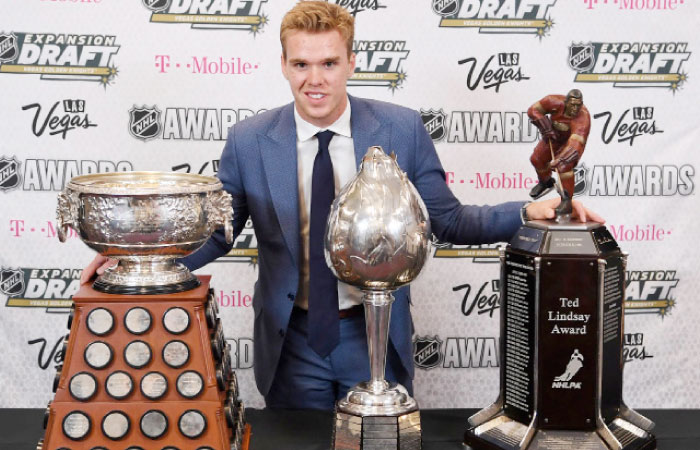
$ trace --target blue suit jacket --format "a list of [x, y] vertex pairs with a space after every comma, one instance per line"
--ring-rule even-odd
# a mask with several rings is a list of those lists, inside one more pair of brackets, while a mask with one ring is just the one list
[[[292, 103], [238, 123], [230, 129], [220, 162], [218, 176], [233, 199], [235, 234], [240, 233], [248, 217], [252, 218], [258, 245], [259, 277], [254, 289], [254, 369], [258, 388], [264, 396], [269, 390], [276, 369], [299, 281], [300, 241], [298, 201], [296, 129]], [[519, 213], [522, 201], [482, 207], [461, 205], [446, 185], [444, 172], [431, 139], [425, 130], [420, 116], [413, 110], [387, 103], [351, 97], [351, 124], [357, 167], [369, 146], [378, 145], [388, 152], [395, 151], [399, 165], [416, 187], [428, 209], [433, 233], [441, 240], [458, 244], [488, 243], [509, 240], [521, 224]], [[412, 344], [413, 327], [411, 322], [409, 287], [404, 287], [395, 292], [390, 325], [390, 339], [408, 373], [413, 377]], [[195, 269], [227, 253], [231, 249], [220, 230], [197, 252], [182, 260], [188, 268]]]

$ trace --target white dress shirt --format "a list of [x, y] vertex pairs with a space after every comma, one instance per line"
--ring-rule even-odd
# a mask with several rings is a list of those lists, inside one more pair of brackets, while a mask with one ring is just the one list
[[[298, 291], [295, 300], [295, 305], [308, 311], [309, 263], [309, 220], [311, 204], [312, 180], [313, 167], [315, 158], [318, 151], [318, 139], [314, 136], [319, 132], [325, 130], [306, 121], [301, 117], [295, 107], [294, 114], [297, 132], [299, 211], [300, 235], [302, 253]], [[327, 128], [335, 133], [329, 144], [329, 151], [334, 171], [335, 191], [336, 196], [345, 185], [353, 179], [357, 172], [351, 128], [351, 107], [348, 99], [346, 109], [338, 120]], [[338, 281], [338, 291], [339, 309], [345, 309], [361, 303], [361, 291], [354, 287]]]

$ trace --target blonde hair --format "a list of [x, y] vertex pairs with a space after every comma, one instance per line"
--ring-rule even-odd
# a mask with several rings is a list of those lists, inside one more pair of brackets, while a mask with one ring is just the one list
[[317, 32], [321, 32], [337, 30], [346, 42], [349, 57], [352, 52], [352, 47], [354, 35], [354, 19], [352, 15], [340, 6], [323, 1], [301, 1], [285, 15], [282, 21], [280, 31], [280, 39], [283, 51], [283, 55], [286, 59], [285, 39], [292, 32], [296, 31]]

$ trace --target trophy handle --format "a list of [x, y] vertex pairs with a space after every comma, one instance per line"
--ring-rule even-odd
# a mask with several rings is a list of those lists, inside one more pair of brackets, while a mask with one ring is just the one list
[[212, 193], [208, 196], [208, 200], [205, 207], [207, 211], [209, 219], [209, 227], [212, 232], [222, 226], [224, 227], [226, 242], [230, 244], [233, 242], [233, 226], [232, 221], [233, 217], [232, 200], [232, 196], [226, 191], [221, 190]]
[[58, 201], [56, 210], [57, 218], [57, 233], [60, 242], [65, 242], [68, 234], [68, 229], [69, 227], [78, 232], [78, 199], [79, 193], [66, 189], [58, 194]]

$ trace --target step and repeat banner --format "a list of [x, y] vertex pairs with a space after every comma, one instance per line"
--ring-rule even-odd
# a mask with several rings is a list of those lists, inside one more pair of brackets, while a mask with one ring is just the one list
[[[448, 184], [463, 203], [484, 204], [526, 199], [537, 178], [529, 158], [539, 138], [525, 111], [544, 96], [580, 89], [591, 116], [591, 131], [576, 177], [576, 196], [606, 218], [608, 228], [629, 256], [626, 286], [625, 342], [625, 398], [631, 406], [653, 408], [700, 408], [700, 391], [694, 386], [700, 376], [700, 308], [694, 295], [700, 292], [697, 181], [700, 108], [698, 2], [691, 0], [332, 0], [355, 14], [357, 69], [349, 84], [350, 94], [392, 102], [419, 110], [446, 170]], [[95, 255], [73, 232], [62, 245], [56, 236], [56, 196], [72, 176], [109, 171], [156, 170], [216, 175], [228, 127], [293, 99], [280, 70], [279, 24], [295, 0], [3, 0], [0, 21], [0, 200], [2, 204], [0, 235], [0, 407], [43, 407], [52, 398], [51, 385], [61, 354], [71, 296], [78, 290], [80, 271]], [[497, 245], [467, 246], [436, 245], [422, 276], [413, 284], [415, 395], [422, 408], [482, 407], [496, 399], [498, 389], [499, 357], [499, 270]], [[231, 253], [197, 272], [211, 275], [246, 405], [260, 408], [264, 403], [253, 381], [252, 296], [258, 268], [256, 237], [249, 222]]]

